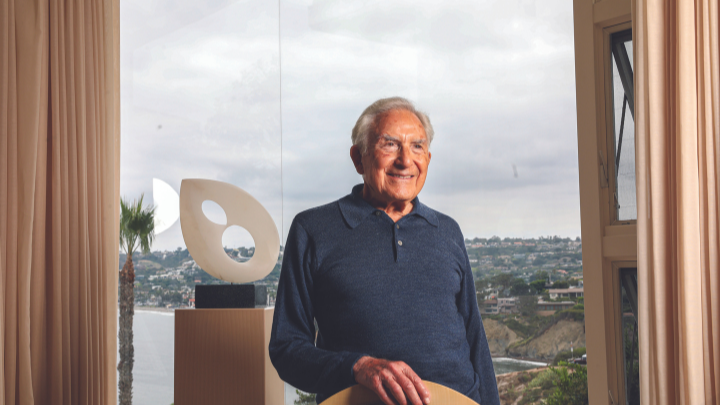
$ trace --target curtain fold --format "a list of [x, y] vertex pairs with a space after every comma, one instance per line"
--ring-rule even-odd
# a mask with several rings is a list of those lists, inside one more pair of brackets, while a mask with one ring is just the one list
[[116, 402], [116, 324], [119, 193], [119, 40], [117, 0], [69, 0], [64, 2], [35, 0], [4, 0], [0, 9], [0, 404], [111, 404]]
[[720, 64], [718, 58], [718, 0], [634, 0], [633, 10], [635, 54], [638, 224], [639, 330], [641, 402], [645, 404], [716, 404], [720, 402], [720, 238]]

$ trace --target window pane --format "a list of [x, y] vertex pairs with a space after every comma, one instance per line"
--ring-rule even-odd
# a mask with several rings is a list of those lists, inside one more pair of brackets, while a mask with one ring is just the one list
[[[136, 281], [135, 289], [133, 403], [167, 405], [174, 403], [174, 309], [191, 305], [195, 284], [220, 282], [196, 266], [186, 250], [177, 216], [177, 207], [168, 206], [179, 191], [182, 178], [203, 178], [224, 181], [241, 187], [260, 201], [271, 214], [279, 230], [282, 225], [278, 19], [278, 3], [259, 0], [123, 0], [120, 5], [121, 39], [121, 107], [122, 127], [121, 196], [132, 200], [144, 193], [146, 202], [157, 205], [156, 215], [167, 229], [157, 235], [150, 255], [134, 254]], [[238, 261], [247, 260], [254, 242], [248, 233], [231, 227], [224, 235], [223, 243]], [[210, 219], [226, 216], [215, 204], [205, 211]]]
[[612, 65], [614, 140], [614, 168], [616, 189], [614, 197], [617, 213], [617, 221], [637, 220], [635, 173], [635, 157], [634, 104], [632, 88], [633, 72], [632, 41], [629, 30], [611, 36], [612, 58]]
[[[122, 195], [132, 199], [145, 192], [147, 202], [157, 202], [152, 179], [162, 180], [178, 193], [183, 178], [216, 179], [243, 187], [270, 211], [284, 241], [293, 217], [300, 211], [338, 199], [361, 181], [348, 156], [351, 129], [362, 110], [379, 97], [406, 96], [429, 114], [437, 134], [431, 148], [433, 156], [421, 201], [455, 219], [462, 229], [478, 292], [478, 300], [494, 356], [496, 374], [543, 367], [554, 360], [583, 362], [585, 340], [577, 161], [572, 2], [554, 0], [537, 7], [531, 1], [464, 1], [447, 5], [437, 2], [401, 0], [354, 2], [330, 0], [282, 0], [278, 3], [255, 0], [124, 0], [121, 4]], [[153, 310], [135, 314], [135, 402], [170, 404], [173, 400], [173, 307], [188, 305], [195, 284], [219, 282], [195, 265], [184, 246], [179, 223], [169, 218], [168, 229], [157, 236], [150, 255], [136, 254], [136, 304]], [[548, 369], [525, 373], [526, 382], [502, 384], [504, 401], [515, 395], [546, 397], [554, 388]], [[247, 233], [238, 232], [224, 241], [234, 259], [242, 262], [252, 255], [253, 242]], [[298, 399], [294, 387], [286, 386], [286, 404]], [[223, 216], [209, 207], [208, 217]], [[276, 281], [268, 286], [272, 300]]]
[[637, 307], [637, 270], [633, 268], [631, 269], [620, 269], [621, 289], [622, 307], [621, 307], [623, 354], [625, 377], [626, 404], [631, 405], [640, 405], [639, 378], [639, 361]]
[[[363, 109], [381, 97], [405, 96], [430, 115], [436, 134], [431, 146], [432, 158], [425, 185], [419, 197], [425, 204], [456, 219], [462, 229], [478, 292], [478, 302], [493, 356], [503, 404], [526, 398], [523, 403], [535, 403], [555, 390], [549, 369], [536, 370], [520, 376], [508, 372], [540, 368], [555, 360], [583, 362], [585, 344], [584, 317], [579, 209], [572, 11], [572, 1], [550, 1], [540, 6], [524, 1], [465, 1], [448, 3], [404, 0], [353, 2], [330, 0], [281, 0], [281, 24], [285, 233], [292, 217], [303, 210], [333, 201], [349, 193], [352, 185], [363, 182], [349, 159], [350, 132]], [[557, 289], [559, 294], [551, 298], [548, 291]], [[580, 383], [576, 389], [586, 392], [586, 385]]]

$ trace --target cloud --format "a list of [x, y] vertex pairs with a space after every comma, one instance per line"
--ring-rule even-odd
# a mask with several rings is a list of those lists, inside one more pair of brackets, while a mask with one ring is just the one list
[[[572, 4], [562, 0], [544, 2], [538, 7], [533, 0], [437, 2], [401, 0], [390, 1], [282, 0], [281, 4], [259, 1], [127, 1], [122, 2], [122, 156], [121, 193], [131, 197], [151, 190], [153, 177], [163, 179], [178, 190], [182, 178], [201, 177], [226, 181], [246, 189], [267, 207], [284, 236], [296, 212], [336, 199], [348, 193], [353, 184], [361, 182], [349, 159], [350, 131], [361, 111], [376, 99], [398, 94], [409, 98], [429, 114], [436, 130], [428, 179], [420, 198], [435, 208], [454, 216], [467, 236], [579, 234], [579, 212], [572, 15]], [[159, 237], [155, 247], [171, 249], [184, 244], [177, 224]]]

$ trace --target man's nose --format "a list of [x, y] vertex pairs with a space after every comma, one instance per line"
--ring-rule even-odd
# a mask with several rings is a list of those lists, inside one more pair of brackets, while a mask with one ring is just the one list
[[406, 167], [411, 166], [412, 164], [411, 154], [409, 146], [402, 145], [404, 146], [399, 149], [398, 155], [396, 159], [395, 164], [399, 166]]

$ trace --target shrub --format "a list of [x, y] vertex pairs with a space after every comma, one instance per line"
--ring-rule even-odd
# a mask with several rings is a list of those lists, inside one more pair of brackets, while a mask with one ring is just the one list
[[587, 375], [587, 369], [583, 366], [561, 362], [559, 367], [551, 367], [550, 370], [558, 377], [554, 383], [556, 387], [545, 403], [548, 405], [587, 405], [589, 402], [588, 396]]
[[543, 390], [552, 388], [555, 384], [553, 383], [557, 380], [557, 376], [550, 368], [538, 374], [528, 385], [528, 388], [540, 388]]
[[512, 387], [504, 393], [500, 395], [500, 398], [504, 401], [502, 402], [512, 403], [518, 398], [519, 394], [520, 393], [516, 392], [514, 387]]
[[554, 317], [558, 320], [566, 319], [570, 319], [575, 321], [584, 322], [584, 309], [577, 309], [575, 307], [557, 312]]
[[528, 383], [528, 382], [532, 381], [536, 374], [528, 372], [524, 372], [518, 375], [518, 382], [522, 384]]
[[312, 393], [306, 393], [296, 389], [296, 393], [300, 397], [294, 401], [294, 405], [315, 405], [316, 403], [316, 394]]
[[531, 390], [527, 390], [523, 393], [523, 397], [518, 403], [518, 405], [524, 405], [533, 404], [537, 402], [541, 398], [542, 390], [538, 388], [536, 389]]
[[518, 322], [516, 319], [506, 319], [503, 323], [509, 328], [518, 334], [523, 338], [532, 335], [533, 329], [531, 326]]

